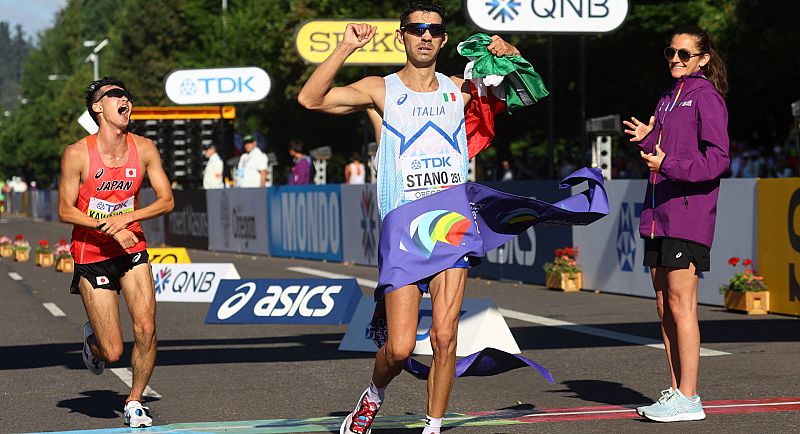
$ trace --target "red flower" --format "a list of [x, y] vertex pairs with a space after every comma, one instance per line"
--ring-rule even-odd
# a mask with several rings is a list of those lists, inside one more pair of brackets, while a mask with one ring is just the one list
[[15, 239], [19, 241], [19, 240], [23, 240], [24, 239], [23, 235], [19, 234], [18, 233], [15, 237]]
[[556, 257], [560, 257], [564, 255], [564, 249], [556, 249], [555, 248], [554, 253]]
[[40, 240], [38, 244], [41, 246], [48, 246], [48, 244], [49, 244], [47, 240], [41, 239], [43, 240]]
[[735, 267], [738, 263], [740, 260], [740, 258], [738, 257], [731, 257], [728, 262], [731, 265]]
[[62, 238], [61, 240], [60, 238], [58, 243], [62, 245], [66, 244], [66, 240]]
[[751, 259], [746, 259], [743, 261], [743, 265], [746, 267], [752, 265], [753, 263]]

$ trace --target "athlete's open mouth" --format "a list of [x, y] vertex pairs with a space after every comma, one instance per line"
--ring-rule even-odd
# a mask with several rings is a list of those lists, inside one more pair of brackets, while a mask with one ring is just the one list
[[128, 112], [129, 108], [127, 105], [123, 105], [118, 108], [118, 112], [121, 116], [122, 115]]

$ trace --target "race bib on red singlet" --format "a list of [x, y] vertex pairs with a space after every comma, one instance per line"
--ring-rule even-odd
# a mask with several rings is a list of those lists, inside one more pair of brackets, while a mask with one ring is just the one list
[[88, 216], [96, 219], [100, 219], [131, 212], [134, 211], [135, 203], [134, 197], [132, 196], [119, 203], [111, 202], [93, 197], [90, 200], [87, 212]]

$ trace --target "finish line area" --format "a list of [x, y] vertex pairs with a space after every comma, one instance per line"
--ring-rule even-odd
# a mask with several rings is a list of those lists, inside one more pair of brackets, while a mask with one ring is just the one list
[[[122, 410], [131, 379], [132, 326], [124, 306], [120, 306], [124, 346], [122, 359], [97, 376], [88, 372], [81, 361], [82, 327], [87, 318], [80, 297], [67, 293], [71, 274], [4, 259], [0, 261], [0, 315], [7, 326], [0, 336], [0, 417], [4, 432], [201, 432], [268, 433], [338, 432], [339, 425], [369, 382], [374, 353], [338, 350], [349, 325], [269, 324], [207, 324], [210, 303], [159, 302], [157, 316], [158, 350], [156, 366], [143, 400], [155, 423], [151, 429], [129, 429], [123, 425]], [[443, 433], [619, 432], [663, 432], [668, 429], [716, 433], [743, 432], [790, 432], [800, 430], [800, 400], [795, 380], [800, 331], [798, 319], [778, 315], [750, 316], [728, 312], [719, 307], [701, 305], [698, 309], [702, 341], [699, 390], [707, 417], [705, 421], [667, 425], [647, 421], [635, 414], [635, 406], [651, 403], [670, 384], [654, 300], [594, 292], [562, 293], [534, 285], [469, 278], [466, 297], [493, 299], [523, 355], [547, 368], [556, 380], [552, 385], [528, 367], [489, 377], [468, 377], [455, 380]], [[233, 263], [243, 279], [294, 279], [355, 277], [363, 294], [368, 295], [377, 276], [376, 268], [296, 259], [189, 250], [193, 263]], [[420, 433], [425, 413], [426, 383], [402, 372], [386, 390], [386, 400], [373, 425], [373, 433]], [[2, 232], [51, 239], [68, 238], [69, 226], [11, 218]]]

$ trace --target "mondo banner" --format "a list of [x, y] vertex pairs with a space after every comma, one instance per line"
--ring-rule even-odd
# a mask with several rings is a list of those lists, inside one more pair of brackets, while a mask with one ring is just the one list
[[280, 256], [338, 261], [342, 261], [342, 235], [340, 189], [339, 185], [310, 185], [306, 186], [285, 186], [268, 188], [270, 235], [270, 254]]
[[175, 190], [173, 194], [175, 207], [172, 212], [166, 215], [166, 241], [168, 245], [207, 250], [208, 246], [208, 219], [206, 207], [206, 193], [202, 190]]
[[184, 302], [211, 302], [221, 281], [225, 279], [239, 279], [240, 277], [234, 265], [230, 263], [208, 263], [176, 264], [154, 263], [152, 269], [157, 301]]
[[266, 189], [258, 188], [240, 188], [238, 189], [218, 189], [206, 190], [209, 236], [209, 249], [221, 251], [254, 253], [259, 254], [269, 254], [267, 219], [267, 196]]
[[362, 292], [355, 279], [258, 279], [256, 280], [226, 280], [222, 282], [210, 307], [206, 319], [206, 323], [225, 324], [242, 324], [269, 323], [292, 324], [344, 324], [349, 322], [362, 296]]
[[366, 265], [378, 265], [378, 241], [381, 229], [381, 223], [377, 203], [377, 189], [376, 184], [366, 184], [364, 185], [341, 185], [341, 191], [342, 233], [343, 261]]
[[770, 312], [794, 315], [800, 315], [800, 178], [789, 179], [759, 179], [757, 184], [758, 196], [758, 269], [768, 287], [770, 296], [769, 305]]

